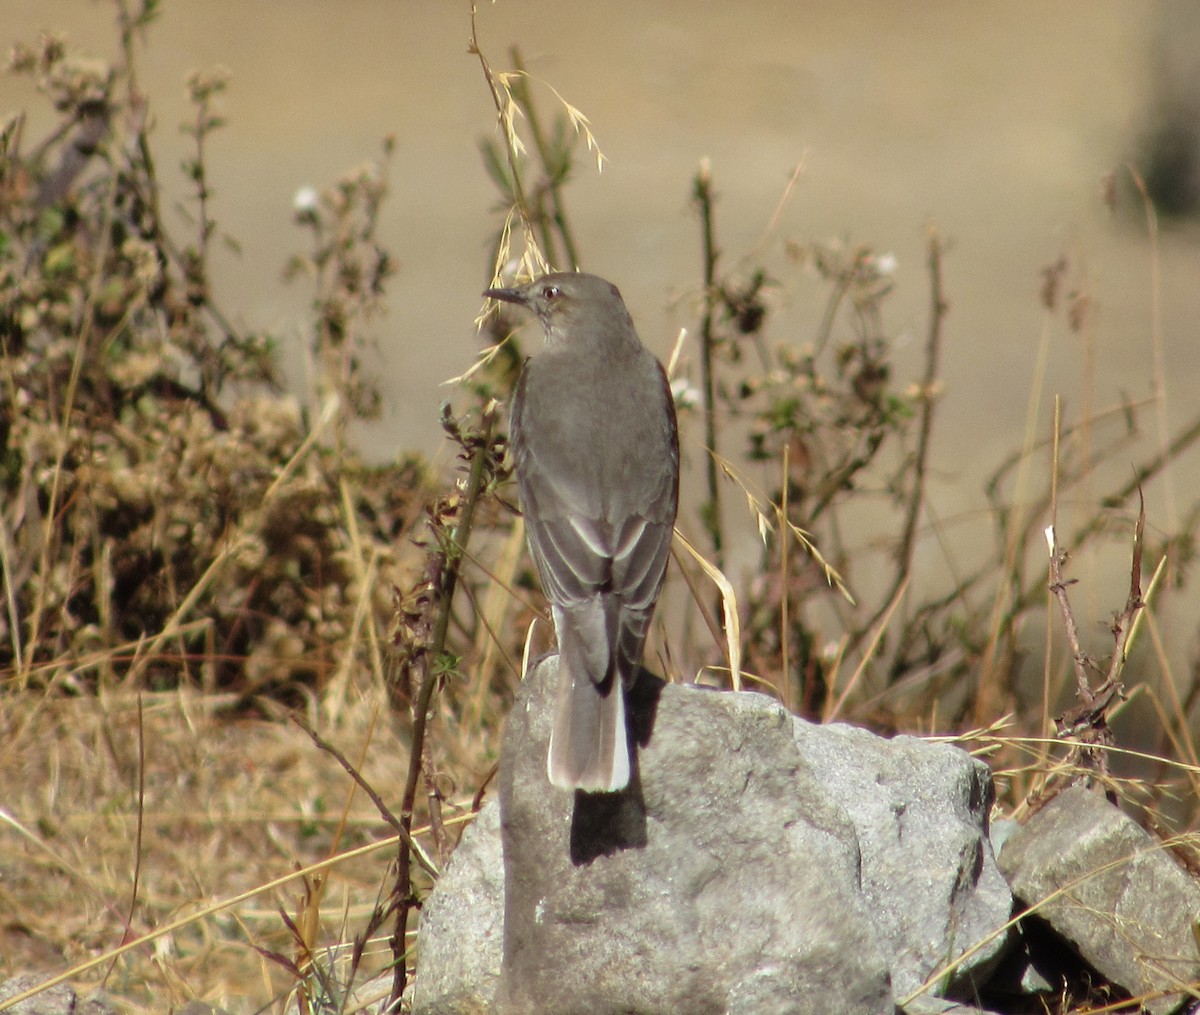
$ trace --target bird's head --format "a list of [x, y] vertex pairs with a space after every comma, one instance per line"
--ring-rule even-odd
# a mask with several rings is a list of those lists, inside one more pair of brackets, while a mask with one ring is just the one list
[[548, 274], [517, 287], [488, 289], [482, 295], [524, 307], [534, 313], [543, 325], [548, 343], [586, 340], [597, 334], [620, 335], [633, 334], [633, 326], [618, 289], [608, 281], [594, 275], [564, 272]]

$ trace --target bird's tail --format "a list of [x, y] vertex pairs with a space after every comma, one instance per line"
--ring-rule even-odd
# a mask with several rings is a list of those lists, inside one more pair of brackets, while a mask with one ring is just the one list
[[630, 761], [623, 682], [613, 666], [600, 684], [593, 681], [575, 638], [567, 636], [560, 641], [558, 691], [547, 765], [549, 782], [560, 789], [611, 792], [624, 788], [630, 779]]

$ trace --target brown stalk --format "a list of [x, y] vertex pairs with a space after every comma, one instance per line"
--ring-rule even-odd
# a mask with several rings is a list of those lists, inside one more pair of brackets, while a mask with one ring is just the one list
[[1094, 689], [1088, 676], [1089, 661], [1080, 644], [1078, 630], [1067, 592], [1070, 582], [1064, 579], [1062, 569], [1067, 552], [1056, 544], [1053, 525], [1047, 531], [1050, 548], [1050, 590], [1058, 604], [1072, 658], [1079, 703], [1056, 719], [1058, 735], [1072, 741], [1072, 757], [1081, 767], [1102, 777], [1108, 775], [1108, 755], [1106, 749], [1115, 742], [1107, 718], [1110, 707], [1125, 697], [1120, 677], [1126, 660], [1130, 634], [1135, 620], [1144, 606], [1141, 585], [1145, 516], [1145, 506], [1139, 492], [1140, 504], [1134, 534], [1129, 593], [1124, 607], [1114, 620], [1111, 628], [1114, 638], [1114, 653], [1103, 682]]
[[419, 904], [413, 891], [411, 863], [415, 850], [410, 847], [413, 816], [418, 785], [424, 765], [424, 751], [429, 709], [433, 694], [443, 675], [438, 664], [444, 654], [455, 592], [464, 556], [463, 551], [469, 541], [475, 510], [484, 489], [493, 436], [499, 413], [499, 405], [493, 401], [483, 411], [480, 440], [475, 444], [470, 461], [470, 469], [460, 517], [452, 536], [444, 546], [445, 562], [440, 571], [436, 592], [438, 608], [431, 645], [414, 667], [423, 671], [413, 710], [413, 725], [408, 772], [401, 805], [400, 822], [404, 832], [398, 854], [398, 867], [393, 899], [398, 908], [396, 922], [390, 944], [394, 962], [391, 1004], [398, 1005], [407, 984], [406, 940], [410, 911]]
[[468, 52], [478, 58], [506, 137], [504, 147], [509, 164], [517, 209], [526, 235], [532, 237], [536, 235], [533, 218], [521, 179], [517, 158], [512, 146], [508, 141], [508, 134], [512, 131], [511, 116], [502, 97], [490, 64], [479, 46], [477, 31], [477, 5], [472, 1], [470, 14], [471, 36]]
[[703, 162], [695, 178], [693, 195], [701, 214], [704, 267], [704, 313], [701, 326], [701, 362], [704, 405], [705, 445], [708, 450], [706, 457], [706, 476], [708, 500], [702, 511], [702, 519], [711, 539], [714, 555], [714, 562], [719, 569], [724, 570], [723, 551], [724, 543], [718, 475], [715, 392], [713, 357], [716, 338], [714, 331], [714, 314], [717, 300], [716, 271], [717, 252], [714, 239], [713, 206], [714, 199], [708, 162]]
[[896, 552], [896, 571], [891, 585], [880, 601], [881, 605], [868, 622], [860, 626], [851, 646], [855, 646], [873, 629], [884, 614], [893, 608], [893, 601], [899, 591], [910, 580], [917, 532], [924, 497], [936, 399], [935, 392], [940, 364], [944, 319], [949, 307], [943, 288], [942, 260], [946, 247], [936, 229], [931, 225], [928, 231], [928, 266], [930, 277], [930, 314], [925, 352], [925, 369], [921, 386], [921, 413], [917, 447], [912, 461], [912, 485], [906, 508], [901, 540]]

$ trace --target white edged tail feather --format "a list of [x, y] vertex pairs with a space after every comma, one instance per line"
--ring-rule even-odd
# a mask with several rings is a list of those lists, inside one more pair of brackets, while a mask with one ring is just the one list
[[631, 767], [626, 723], [625, 694], [620, 677], [614, 674], [605, 693], [585, 676], [576, 680], [561, 654], [559, 660], [559, 685], [553, 725], [547, 759], [547, 773], [550, 783], [560, 789], [593, 792], [614, 792], [628, 786]]

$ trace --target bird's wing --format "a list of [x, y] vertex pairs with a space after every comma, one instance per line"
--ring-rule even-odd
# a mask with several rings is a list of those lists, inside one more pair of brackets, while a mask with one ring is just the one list
[[528, 540], [546, 596], [553, 603], [566, 607], [591, 597], [611, 580], [612, 537], [602, 523], [599, 499], [582, 490], [575, 473], [566, 474], [545, 459], [549, 456], [540, 448], [536, 434], [531, 435], [526, 425], [526, 392], [532, 364], [527, 363], [520, 377], [512, 402], [510, 435]]
[[640, 507], [627, 514], [617, 535], [613, 564], [613, 585], [620, 593], [621, 608], [617, 619], [615, 644], [618, 668], [627, 682], [635, 680], [641, 661], [644, 644], [664, 577], [672, 543], [678, 500], [679, 460], [678, 434], [672, 395], [665, 370], [655, 360], [657, 391], [659, 401], [657, 441], [664, 459], [640, 495]]
[[631, 499], [624, 498], [613, 549], [613, 586], [620, 594], [624, 606], [631, 611], [653, 610], [663, 579], [671, 546], [678, 499], [679, 456], [678, 435], [673, 402], [666, 373], [658, 362], [654, 359], [655, 373], [653, 392], [657, 399], [647, 393], [646, 401], [653, 405], [652, 445], [659, 449], [659, 460], [639, 475], [639, 481], [631, 484]]
[[612, 588], [618, 592], [625, 608], [635, 610], [652, 609], [662, 583], [670, 550], [673, 531], [673, 511], [671, 518], [658, 518], [636, 515], [626, 519], [615, 541], [612, 564]]

